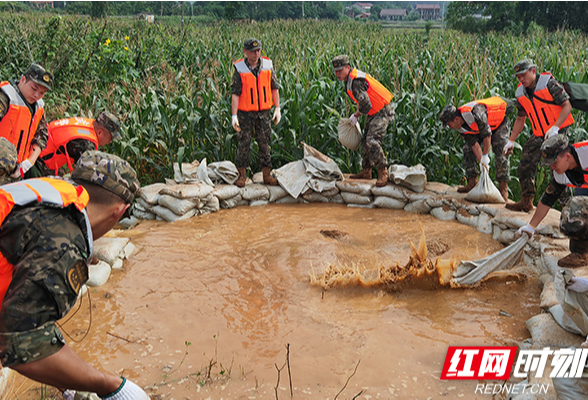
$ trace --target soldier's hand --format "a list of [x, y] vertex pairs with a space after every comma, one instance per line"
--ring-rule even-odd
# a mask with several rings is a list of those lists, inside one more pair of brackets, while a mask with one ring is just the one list
[[559, 132], [559, 127], [555, 126], [552, 126], [545, 134], [545, 140], [546, 140], [552, 136], [558, 134]]
[[358, 119], [355, 114], [355, 113], [353, 114], [349, 117], [350, 123], [353, 127], [354, 126], [357, 124], [358, 120]]
[[488, 155], [489, 154], [484, 154], [481, 159], [480, 164], [480, 165], [484, 167], [488, 170], [489, 170], [489, 167], [490, 159]]
[[123, 382], [116, 392], [110, 396], [106, 397], [110, 400], [126, 400], [130, 399], [137, 400], [149, 400], [149, 397], [144, 390], [134, 383], [124, 378], [123, 377]]
[[232, 115], [232, 125], [234, 129], [236, 132], [240, 132], [241, 130], [238, 119], [237, 115]]
[[22, 178], [30, 168], [32, 168], [33, 164], [27, 159], [18, 164], [14, 172], [11, 176], [11, 177], [16, 179], [18, 178]]
[[281, 118], [281, 112], [280, 107], [275, 107], [275, 110], [272, 119], [276, 125], [280, 122]]
[[579, 277], [575, 277], [571, 278], [570, 282], [566, 288], [566, 289], [574, 291], [579, 293], [583, 293], [588, 292], [588, 280], [587, 278]]
[[523, 226], [517, 231], [517, 233], [520, 237], [523, 233], [526, 233], [530, 236], [528, 237], [532, 237], [535, 232], [535, 228], [534, 228], [529, 224], [527, 224]]
[[503, 155], [508, 156], [512, 154], [514, 147], [514, 141], [509, 140], [505, 146], [504, 147], [503, 151]]

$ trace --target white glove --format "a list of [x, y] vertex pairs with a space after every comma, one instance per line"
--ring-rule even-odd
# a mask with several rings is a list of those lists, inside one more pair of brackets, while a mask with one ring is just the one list
[[520, 237], [523, 233], [523, 232], [528, 234], [530, 238], [531, 237], [532, 237], [535, 232], [535, 228], [534, 228], [529, 224], [525, 224], [527, 225], [522, 226], [517, 232]]
[[281, 114], [280, 107], [275, 107], [275, 110], [272, 118], [272, 121], [276, 122], [275, 123], [276, 126], [280, 121], [281, 119]]
[[559, 127], [557, 126], [552, 126], [545, 134], [545, 141], [553, 135], [555, 135], [559, 133]]
[[507, 156], [511, 154], [514, 148], [514, 141], [509, 140], [505, 146], [504, 147], [503, 151], [503, 155]]
[[579, 293], [583, 293], [588, 292], [588, 280], [587, 278], [579, 277], [575, 277], [571, 278], [570, 283], [566, 288], [566, 289], [574, 291]]
[[23, 161], [18, 165], [17, 166], [15, 172], [10, 176], [13, 178], [20, 178], [24, 177], [25, 173], [34, 165], [27, 159]]
[[114, 395], [110, 395], [110, 397], [105, 397], [109, 400], [150, 400], [147, 394], [137, 385], [123, 377], [123, 382], [117, 390]]
[[489, 167], [490, 159], [488, 155], [489, 154], [486, 154], [482, 156], [480, 163], [480, 165], [484, 166], [488, 171], [489, 169]]
[[64, 400], [74, 400], [75, 398], [76, 391], [70, 390], [66, 390], [62, 393], [63, 399]]
[[353, 114], [349, 117], [350, 123], [353, 127], [354, 126], [357, 124], [358, 120], [358, 119], [355, 114], [355, 113]]
[[240, 132], [241, 130], [238, 119], [237, 115], [232, 115], [232, 126], [236, 132]]

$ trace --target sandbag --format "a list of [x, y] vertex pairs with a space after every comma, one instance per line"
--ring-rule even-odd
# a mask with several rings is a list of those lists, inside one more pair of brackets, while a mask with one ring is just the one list
[[234, 207], [239, 204], [238, 203], [242, 201], [242, 197], [240, 194], [238, 195], [228, 199], [220, 200], [220, 207], [224, 209], [229, 209]]
[[218, 198], [214, 196], [211, 196], [210, 199], [205, 202], [203, 206], [199, 209], [199, 213], [202, 214], [212, 212], [216, 212], [220, 210], [220, 203]]
[[157, 183], [142, 187], [138, 191], [137, 195], [146, 202], [150, 204], [157, 204], [158, 197], [161, 190], [167, 186], [163, 183]]
[[342, 191], [340, 194], [345, 202], [345, 203], [350, 204], [366, 205], [371, 203], [372, 201], [372, 197], [371, 195], [367, 196], [349, 192]]
[[424, 191], [426, 184], [426, 170], [424, 166], [420, 164], [410, 167], [399, 165], [391, 165], [389, 168], [389, 181], [393, 182], [398, 185], [404, 186], [415, 192], [420, 193]]
[[395, 209], [404, 209], [406, 203], [403, 201], [389, 197], [385, 196], [376, 196], [373, 205], [378, 208]]
[[588, 380], [587, 376], [582, 378], [554, 378], [552, 379], [554, 390], [556, 391], [558, 400], [577, 400], [586, 399], [588, 395]]
[[337, 181], [336, 186], [341, 192], [345, 192], [354, 193], [363, 196], [370, 196], [372, 193], [372, 188], [374, 188], [375, 182], [366, 182], [352, 181], [346, 180], [344, 181]]
[[92, 255], [101, 260], [107, 262], [111, 267], [115, 261], [119, 258], [125, 247], [131, 240], [128, 238], [116, 238], [104, 236], [93, 242], [93, 251]]
[[147, 220], [154, 220], [156, 217], [157, 216], [153, 213], [146, 211], [139, 210], [135, 208], [132, 212], [132, 215], [140, 219]]
[[571, 333], [563, 329], [554, 319], [550, 313], [544, 313], [535, 316], [526, 321], [527, 327], [533, 339], [533, 345], [537, 347], [558, 347], [556, 348], [575, 346], [579, 346], [583, 340], [582, 336]]
[[208, 165], [208, 177], [213, 181], [220, 182], [224, 182], [229, 184], [233, 184], [238, 178], [239, 174], [237, 169], [235, 165], [230, 161], [223, 161], [219, 162], [214, 162]]
[[490, 178], [488, 171], [485, 167], [482, 166], [478, 184], [474, 188], [469, 191], [465, 197], [466, 200], [479, 203], [504, 203], [504, 199], [500, 193], [498, 189], [494, 184]]
[[244, 200], [252, 201], [259, 200], [269, 200], [269, 191], [267, 187], [263, 185], [253, 183], [255, 184], [247, 185], [241, 189], [241, 195]]
[[357, 150], [361, 142], [362, 134], [360, 126], [358, 122], [354, 125], [350, 124], [350, 119], [346, 118], [340, 118], [338, 125], [338, 138], [341, 144], [345, 147], [353, 151]]
[[267, 188], [269, 191], [269, 202], [272, 203], [288, 195], [288, 193], [285, 189], [280, 186], [276, 186], [268, 185]]
[[177, 183], [194, 183], [199, 182], [197, 175], [197, 171], [200, 164], [197, 159], [190, 163], [182, 163], [180, 169], [180, 165], [177, 162], [173, 163], [174, 177], [174, 181]]
[[196, 173], [198, 181], [204, 183], [213, 187], [215, 185], [214, 184], [208, 176], [208, 170], [207, 165], [206, 158], [204, 158], [198, 167], [196, 171]]
[[213, 187], [209, 185], [202, 183], [195, 183], [193, 184], [182, 184], [170, 186], [167, 186], [161, 189], [160, 194], [167, 194], [180, 199], [197, 198], [202, 198], [207, 196], [212, 193]]
[[419, 200], [411, 202], [409, 202], [405, 205], [404, 210], [408, 212], [412, 212], [422, 214], [428, 214], [432, 208], [427, 204], [426, 199], [422, 199], [424, 200]]
[[517, 264], [523, 255], [525, 246], [529, 239], [529, 235], [523, 234], [516, 242], [505, 248], [483, 259], [472, 261], [461, 261], [453, 275], [452, 282], [459, 285], [472, 285], [477, 283], [484, 279], [491, 273], [495, 271], [506, 270], [511, 268]]
[[107, 263], [103, 261], [100, 261], [96, 264], [92, 264], [88, 265], [88, 275], [89, 277], [86, 285], [94, 287], [102, 285], [107, 282], [111, 272], [111, 266]]
[[554, 284], [555, 294], [557, 299], [563, 310], [573, 323], [567, 326], [562, 325], [562, 327], [571, 331], [580, 331], [576, 333], [581, 333], [585, 336], [588, 335], [588, 293], [579, 293], [565, 288], [574, 276], [574, 274], [569, 270], [564, 269], [555, 274]]
[[431, 209], [430, 214], [436, 218], [442, 220], [455, 220], [456, 218], [456, 210], [453, 210], [450, 206], [446, 205], [442, 207], [438, 207]]
[[197, 214], [198, 210], [195, 208], [182, 215], [177, 215], [172, 211], [165, 207], [157, 205], [152, 208], [152, 212], [162, 219], [168, 222], [174, 222], [174, 221], [187, 219]]
[[215, 186], [213, 190], [212, 194], [220, 200], [226, 200], [234, 197], [240, 194], [240, 188], [234, 185], [221, 184]]
[[175, 197], [166, 194], [162, 194], [158, 200], [158, 204], [169, 209], [178, 215], [183, 215], [198, 205], [196, 203], [190, 199], [179, 199]]

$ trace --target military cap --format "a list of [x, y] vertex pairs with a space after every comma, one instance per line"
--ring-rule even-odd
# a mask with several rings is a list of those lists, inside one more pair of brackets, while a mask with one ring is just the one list
[[524, 73], [530, 69], [532, 68], [536, 68], [536, 66], [531, 59], [523, 59], [514, 65], [515, 76]]
[[335, 57], [332, 60], [333, 69], [336, 71], [340, 70], [345, 66], [350, 65], [349, 58], [347, 55], [339, 55]]
[[47, 89], [51, 89], [51, 86], [53, 82], [54, 77], [41, 66], [37, 64], [33, 63], [29, 68], [23, 75], [27, 77], [34, 82], [47, 88]]
[[6, 138], [0, 137], [0, 185], [12, 182], [12, 180], [10, 176], [14, 171], [17, 164], [17, 152], [15, 146], [8, 140]]
[[457, 113], [457, 109], [455, 106], [451, 105], [446, 105], [443, 109], [439, 116], [439, 120], [443, 123], [443, 128], [445, 128], [450, 121], [454, 118]]
[[567, 136], [563, 134], [556, 134], [545, 140], [541, 146], [541, 153], [543, 158], [541, 164], [545, 166], [549, 166], [556, 162], [558, 155], [569, 146], [569, 142]]
[[135, 170], [125, 161], [117, 156], [98, 151], [85, 151], [78, 161], [71, 175], [72, 179], [77, 179], [86, 181], [102, 187], [119, 196], [128, 203], [132, 202], [135, 194], [140, 187]]
[[244, 49], [250, 51], [256, 50], [261, 48], [261, 43], [258, 39], [252, 38], [250, 38], [244, 41]]
[[96, 121], [104, 127], [111, 133], [113, 140], [119, 140], [121, 137], [119, 132], [120, 124], [118, 118], [112, 114], [104, 110], [98, 117]]

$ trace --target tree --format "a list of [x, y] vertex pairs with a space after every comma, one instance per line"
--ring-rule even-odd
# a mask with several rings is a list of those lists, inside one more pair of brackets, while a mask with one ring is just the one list
[[380, 19], [380, 14], [382, 10], [382, 7], [378, 5], [375, 5], [371, 7], [370, 11], [371, 15], [370, 17], [375, 16], [375, 19], [378, 20]]
[[108, 2], [104, 1], [97, 1], [91, 3], [90, 14], [93, 18], [101, 18], [107, 16], [108, 10]]

